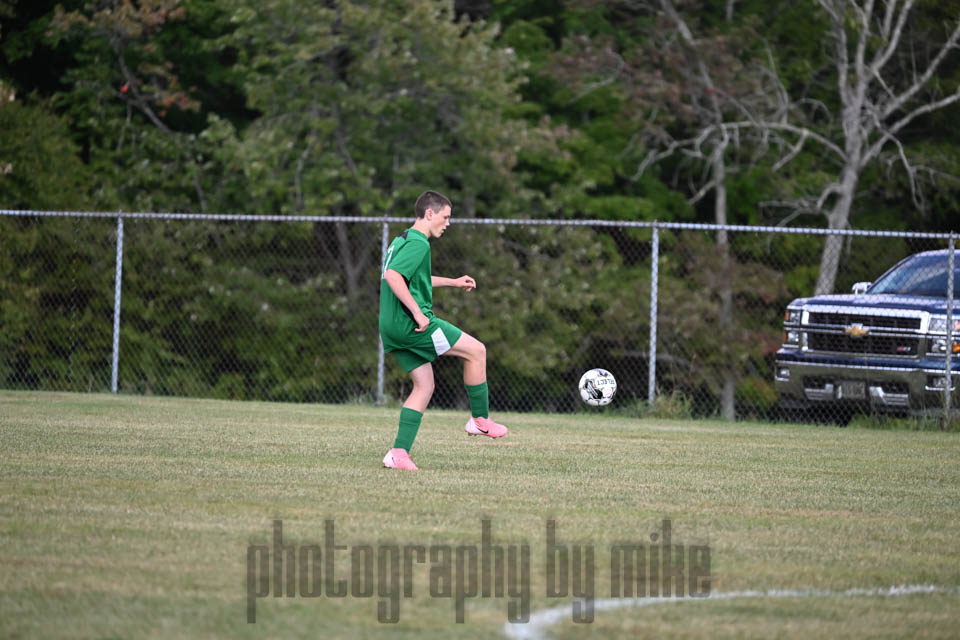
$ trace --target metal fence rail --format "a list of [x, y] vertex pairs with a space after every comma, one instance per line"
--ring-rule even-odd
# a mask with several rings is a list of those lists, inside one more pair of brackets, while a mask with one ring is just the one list
[[[406, 376], [381, 351], [377, 332], [379, 267], [389, 239], [411, 224], [410, 218], [20, 211], [0, 210], [0, 388], [122, 392], [307, 402], [398, 401], [409, 391]], [[947, 249], [949, 263], [944, 291], [948, 346], [941, 361], [946, 381], [957, 375], [953, 361], [954, 235], [948, 234], [593, 220], [454, 219], [455, 226], [433, 248], [434, 274], [475, 276], [480, 287], [471, 294], [439, 289], [434, 295], [436, 312], [488, 344], [492, 403], [500, 410], [582, 411], [574, 385], [584, 369], [599, 366], [615, 372], [621, 387], [612, 411], [657, 411], [660, 415], [771, 419], [783, 414], [775, 373], [784, 335], [784, 312], [791, 300], [812, 295], [826, 235], [845, 238], [834, 290], [847, 293], [855, 282], [875, 279], [901, 258], [924, 250]], [[438, 363], [436, 405], [466, 406], [457, 364]], [[813, 327], [804, 337], [833, 350], [854, 348]], [[956, 405], [946, 384], [935, 410]], [[890, 349], [910, 349], [906, 341]]]

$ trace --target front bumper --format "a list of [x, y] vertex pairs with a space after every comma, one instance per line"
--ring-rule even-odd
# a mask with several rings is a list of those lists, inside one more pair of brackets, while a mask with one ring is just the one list
[[[805, 409], [818, 406], [843, 404], [867, 405], [877, 410], [896, 412], [919, 412], [943, 406], [946, 373], [943, 361], [927, 360], [900, 363], [887, 361], [854, 363], [826, 358], [814, 358], [805, 353], [781, 349], [777, 354], [775, 369], [775, 384], [782, 408]], [[951, 405], [956, 408], [960, 399], [956, 391], [960, 384], [960, 362], [954, 362], [952, 368]]]

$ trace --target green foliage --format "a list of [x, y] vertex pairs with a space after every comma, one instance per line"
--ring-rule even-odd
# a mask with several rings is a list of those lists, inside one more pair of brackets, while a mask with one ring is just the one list
[[38, 219], [0, 216], [0, 234], [5, 248], [0, 254], [0, 379], [4, 388], [61, 389], [79, 391], [103, 391], [109, 389], [112, 324], [114, 259], [112, 221], [59, 218]]
[[[611, 238], [583, 228], [506, 226], [498, 228], [470, 227], [462, 233], [455, 226], [434, 249], [433, 261], [435, 273], [468, 273], [477, 279], [478, 289], [468, 295], [440, 289], [435, 296], [436, 312], [482, 340], [496, 357], [490, 359], [491, 378], [512, 381], [492, 388], [493, 400], [501, 407], [548, 407], [553, 410], [572, 410], [581, 401], [571, 392], [583, 371], [601, 362], [626, 370], [645, 370], [646, 362], [642, 345], [648, 333], [649, 263], [626, 264]], [[619, 393], [623, 399], [645, 392], [644, 380], [623, 380]], [[451, 366], [442, 375], [449, 376], [447, 385], [459, 385], [460, 372]]]
[[467, 206], [466, 214], [501, 215], [529, 198], [517, 185], [511, 172], [521, 149], [549, 148], [550, 131], [508, 115], [518, 103], [522, 67], [514, 54], [495, 45], [497, 26], [455, 20], [451, 3], [428, 0], [400, 3], [381, 1], [364, 6], [345, 1], [336, 12], [306, 3], [258, 2], [239, 7], [232, 18], [238, 27], [230, 42], [241, 51], [240, 64], [248, 80], [249, 103], [264, 115], [252, 126], [239, 152], [256, 200], [272, 211], [367, 214], [407, 213], [410, 201], [427, 186], [442, 189]]
[[832, 86], [821, 79], [821, 70], [829, 64], [825, 44], [827, 25], [822, 14], [812, 10], [815, 2], [796, 2], [792, 0], [739, 0], [736, 5], [735, 21], [752, 21], [757, 31], [763, 34], [764, 45], [774, 57], [779, 76], [785, 87], [792, 92], [815, 92], [812, 97], [823, 99], [831, 95]]
[[143, 222], [129, 225], [129, 256], [125, 279], [125, 321], [121, 339], [125, 355], [122, 378], [132, 392], [299, 401], [331, 401], [358, 394], [375, 386], [376, 340], [376, 307], [368, 303], [351, 308], [343, 292], [343, 283], [318, 255], [311, 265], [301, 257], [312, 254], [317, 230], [304, 223], [253, 225]]
[[[764, 241], [753, 234], [737, 235], [731, 243], [728, 255], [708, 236], [694, 231], [680, 234], [663, 233], [660, 271], [657, 380], [665, 392], [702, 400], [694, 409], [698, 415], [712, 415], [718, 409], [703, 398], [718, 398], [722, 387], [730, 379], [736, 384], [736, 395], [745, 411], [762, 411], [773, 408], [776, 399], [771, 380], [766, 374], [769, 370], [769, 361], [781, 343], [780, 334], [782, 310], [789, 301], [782, 275], [770, 267], [758, 246]], [[725, 311], [724, 294], [730, 297], [730, 311]]]
[[[96, 10], [86, 5], [72, 9], [60, 7], [36, 21], [45, 25], [48, 45], [71, 50], [74, 64], [64, 69], [61, 83], [68, 88], [55, 96], [60, 109], [70, 114], [74, 123], [73, 137], [83, 149], [85, 162], [92, 168], [92, 190], [96, 208], [148, 211], [203, 211], [233, 209], [247, 199], [241, 173], [235, 167], [221, 122], [242, 123], [246, 113], [238, 86], [239, 80], [224, 60], [229, 52], [215, 49], [217, 40], [230, 27], [212, 0], [173, 0], [135, 5], [125, 0], [112, 0]], [[235, 101], [226, 105], [225, 96]]]
[[694, 402], [677, 389], [674, 389], [668, 392], [657, 391], [653, 405], [648, 408], [647, 417], [655, 419], [668, 420], [687, 420], [695, 417]]
[[738, 382], [736, 389], [736, 401], [740, 406], [749, 408], [747, 412], [757, 412], [761, 414], [765, 411], [772, 411], [777, 405], [778, 397], [774, 388], [767, 377], [752, 375]]
[[[495, 0], [471, 14], [490, 13], [490, 22], [469, 19], [450, 0], [300, 2], [190, 0], [14, 3], [0, 1], [0, 208], [406, 216], [417, 193], [435, 187], [454, 198], [456, 216], [713, 222], [711, 197], [688, 204], [705, 176], [703, 159], [673, 158], [637, 175], [654, 133], [691, 134], [690, 105], [706, 97], [675, 50], [661, 47], [664, 24], [634, 2]], [[227, 225], [130, 223], [124, 289], [121, 380], [133, 392], [307, 400], [357, 398], [374, 384], [379, 236], [375, 225]], [[474, 296], [438, 291], [437, 309], [483, 339], [499, 355], [490, 374], [516, 382], [495, 391], [502, 406], [521, 406], [546, 393], [550, 409], [569, 409], [578, 402], [568, 391], [582, 370], [597, 360], [644, 371], [649, 299], [649, 231], [528, 229], [506, 226], [452, 231], [434, 253], [437, 274], [472, 273], [481, 284]], [[762, 408], [773, 402], [766, 367], [777, 342], [782, 304], [813, 291], [823, 238], [792, 236], [732, 240], [728, 257], [706, 235], [680, 244], [665, 232], [661, 284], [663, 394], [688, 413], [713, 414], [717, 408], [688, 398], [714, 396], [731, 375], [738, 404]], [[37, 227], [3, 219], [0, 379], [102, 389], [110, 336], [93, 325], [110, 314], [113, 221], [45, 221]], [[818, 105], [807, 124], [834, 131], [836, 70], [827, 57], [825, 17], [808, 2], [738, 0], [728, 22], [725, 1], [677, 2], [696, 28], [724, 91], [743, 98], [764, 86], [753, 62], [771, 60], [792, 99]], [[855, 208], [856, 227], [955, 231], [960, 191], [960, 143], [956, 106], [921, 117], [901, 135], [925, 196], [918, 206], [899, 158], [891, 156], [863, 172]], [[818, 192], [837, 178], [824, 155], [810, 146], [776, 171], [766, 148], [743, 139], [727, 151], [728, 221], [749, 224], [780, 222], [787, 212], [765, 203]], [[914, 248], [899, 240], [869, 241], [847, 247], [836, 288], [869, 279]], [[917, 45], [936, 35], [960, 3], [928, 1], [917, 3], [907, 39]], [[960, 67], [950, 58], [933, 88], [943, 95], [955, 88]], [[624, 403], [646, 397], [646, 379], [620, 381]], [[725, 281], [735, 282], [731, 326], [721, 326]], [[389, 394], [402, 397], [407, 376], [388, 367]], [[707, 357], [677, 352], [683, 340], [698, 340]], [[455, 387], [459, 371], [441, 370], [437, 384]], [[790, 224], [823, 225], [820, 217], [800, 216]], [[343, 340], [343, 332], [356, 325], [364, 339]]]
[[960, 432], [960, 420], [955, 417], [948, 420], [945, 416], [903, 417], [880, 414], [864, 414], [853, 417], [847, 426], [852, 429], [864, 429], [888, 431], [937, 431]]
[[[15, 16], [14, 8], [15, 0], [0, 0], [0, 18], [7, 18]], [[2, 30], [0, 30], [0, 36], [3, 36]]]
[[86, 184], [91, 175], [77, 156], [77, 147], [70, 141], [69, 124], [66, 119], [54, 113], [47, 103], [33, 99], [26, 104], [12, 100], [12, 92], [0, 106], [0, 209], [81, 209], [87, 205]]

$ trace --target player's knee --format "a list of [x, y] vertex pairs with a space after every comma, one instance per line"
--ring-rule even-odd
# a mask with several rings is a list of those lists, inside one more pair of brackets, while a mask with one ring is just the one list
[[435, 382], [432, 380], [414, 380], [414, 392], [422, 396], [431, 397], [435, 389]]
[[479, 360], [486, 361], [486, 348], [484, 343], [477, 341], [477, 344], [475, 348], [475, 357]]

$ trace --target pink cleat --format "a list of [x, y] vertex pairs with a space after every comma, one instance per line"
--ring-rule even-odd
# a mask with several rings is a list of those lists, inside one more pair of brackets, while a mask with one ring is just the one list
[[467, 422], [465, 426], [465, 431], [470, 435], [484, 435], [493, 438], [499, 438], [507, 435], [508, 429], [504, 426], [499, 424], [488, 418], [476, 417], [472, 417]]
[[392, 448], [383, 459], [383, 463], [384, 467], [391, 468], [409, 470], [418, 470], [418, 467], [414, 464], [406, 450], [399, 448]]

